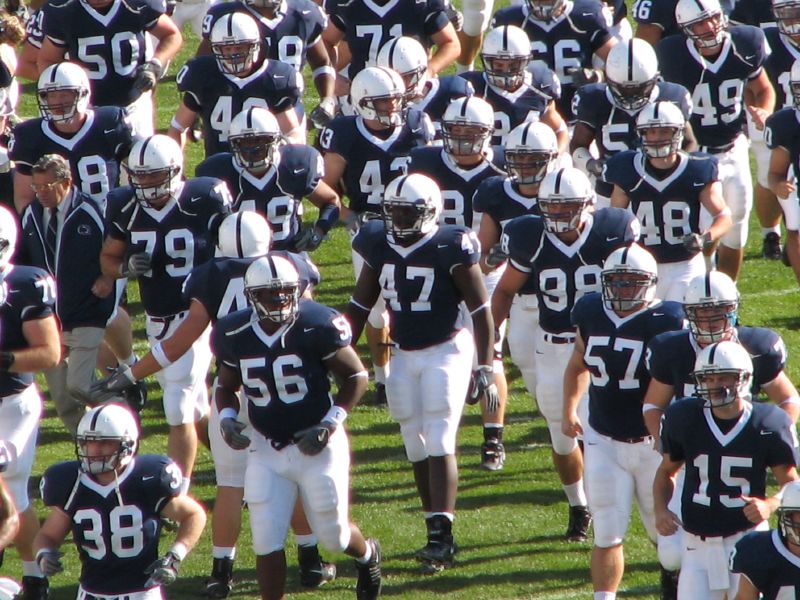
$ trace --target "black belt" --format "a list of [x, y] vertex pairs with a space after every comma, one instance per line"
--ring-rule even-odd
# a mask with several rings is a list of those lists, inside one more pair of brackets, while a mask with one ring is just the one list
[[268, 438], [268, 441], [272, 448], [277, 451], [280, 451], [289, 446], [295, 443], [293, 440], [285, 441], [280, 441], [272, 438]]
[[130, 600], [135, 596], [124, 594], [125, 595], [111, 596], [105, 595], [101, 596], [97, 596], [88, 592], [84, 592], [83, 600]]
[[713, 154], [721, 154], [727, 152], [733, 148], [735, 144], [735, 141], [721, 146], [700, 146], [699, 151], [708, 153]]
[[647, 441], [651, 441], [653, 438], [649, 434], [645, 436], [625, 438], [621, 438], [610, 436], [614, 441], [630, 444], [636, 444], [641, 443]]
[[156, 340], [162, 340], [166, 334], [172, 322], [177, 319], [183, 319], [189, 311], [181, 311], [181, 312], [161, 317], [147, 315], [150, 320], [155, 323], [159, 323], [163, 325], [161, 332], [157, 335], [154, 336]]
[[575, 339], [575, 335], [569, 336], [562, 336], [545, 332], [543, 336], [545, 342], [556, 344], [569, 344], [574, 343]]

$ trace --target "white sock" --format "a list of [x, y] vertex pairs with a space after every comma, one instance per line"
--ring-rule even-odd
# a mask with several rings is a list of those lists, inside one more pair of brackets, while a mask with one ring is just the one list
[[136, 355], [132, 352], [129, 357], [128, 357], [124, 359], [118, 359], [118, 364], [123, 364], [128, 366], [132, 366], [136, 363], [138, 359]]
[[356, 559], [358, 563], [363, 564], [364, 564], [368, 563], [372, 556], [372, 548], [371, 544], [367, 543], [366, 546], [367, 550], [364, 556]]
[[373, 364], [374, 378], [376, 383], [385, 384], [386, 378], [387, 366], [380, 366]]
[[773, 227], [762, 227], [761, 229], [762, 233], [762, 237], [766, 237], [767, 234], [771, 233], [775, 233], [779, 235], [780, 237], [781, 231], [781, 225], [777, 225]]
[[593, 596], [593, 600], [616, 600], [616, 592], [600, 591], [602, 592], [594, 592]]
[[587, 506], [587, 500], [584, 488], [583, 480], [581, 479], [572, 484], [562, 486], [566, 495], [570, 506]]
[[303, 535], [295, 534], [295, 540], [298, 546], [308, 547], [317, 545], [318, 541], [317, 537], [314, 533]]
[[225, 547], [213, 546], [212, 551], [212, 557], [215, 559], [235, 559], [236, 551], [236, 547]]
[[452, 523], [454, 520], [454, 515], [453, 513], [445, 512], [433, 512], [429, 514], [432, 516], [441, 515], [446, 517]]
[[465, 72], [474, 70], [474, 63], [470, 63], [466, 65], [456, 62], [455, 65], [455, 70], [456, 74], [460, 74]]
[[43, 578], [44, 576], [36, 561], [22, 561], [23, 576], [30, 576], [39, 578]]

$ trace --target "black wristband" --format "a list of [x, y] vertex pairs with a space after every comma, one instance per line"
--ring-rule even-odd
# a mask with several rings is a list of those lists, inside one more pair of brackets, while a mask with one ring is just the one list
[[0, 352], [0, 371], [8, 371], [15, 361], [15, 355], [11, 352]]

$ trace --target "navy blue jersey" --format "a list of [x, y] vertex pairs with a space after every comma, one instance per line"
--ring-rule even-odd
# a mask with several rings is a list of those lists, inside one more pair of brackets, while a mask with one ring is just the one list
[[25, 41], [29, 43], [36, 48], [40, 50], [44, 37], [43, 27], [44, 15], [44, 11], [40, 8], [30, 12], [29, 18], [25, 25], [26, 33]]
[[791, 90], [789, 84], [791, 67], [795, 60], [800, 59], [800, 50], [787, 37], [780, 33], [778, 27], [769, 27], [764, 29], [764, 33], [771, 52], [765, 62], [764, 67], [776, 94], [775, 103], [775, 111], [793, 106]]
[[103, 205], [108, 191], [119, 186], [120, 161], [126, 159], [134, 140], [132, 126], [123, 109], [107, 106], [87, 111], [86, 119], [82, 127], [74, 134], [65, 135], [58, 132], [49, 120], [38, 118], [24, 121], [16, 126], [9, 151], [18, 172], [28, 176], [32, 175], [32, 166], [45, 154], [57, 154], [69, 159], [74, 186]]
[[43, 32], [56, 46], [64, 48], [71, 58], [86, 69], [92, 88], [92, 101], [95, 106], [111, 105], [125, 107], [137, 99], [142, 93], [133, 86], [138, 66], [148, 61], [146, 32], [154, 27], [162, 14], [143, 0], [115, 0], [106, 11], [99, 12], [82, 0], [66, 0], [59, 2], [50, 2], [41, 7], [44, 13]]
[[637, 438], [648, 435], [642, 414], [642, 404], [650, 379], [645, 363], [645, 348], [657, 334], [682, 329], [684, 322], [683, 306], [676, 302], [659, 302], [626, 317], [620, 317], [606, 306], [601, 293], [592, 293], [577, 299], [572, 312], [572, 324], [577, 327], [585, 347], [584, 362], [591, 373], [591, 384], [589, 388], [589, 423], [598, 433], [617, 439]]
[[80, 583], [84, 590], [90, 593], [117, 595], [145, 590], [145, 583], [149, 576], [143, 571], [159, 558], [160, 513], [169, 502], [180, 494], [182, 475], [179, 467], [164, 455], [140, 455], [133, 458], [118, 477], [117, 481], [103, 485], [81, 470], [79, 461], [62, 462], [47, 468], [40, 483], [41, 496], [45, 505], [62, 511], [71, 519], [71, 530], [82, 564]]
[[474, 218], [473, 199], [476, 191], [483, 182], [497, 174], [498, 164], [502, 162], [501, 153], [490, 150], [487, 155], [488, 160], [484, 160], [474, 167], [468, 169], [460, 168], [446, 151], [438, 147], [423, 147], [412, 150], [408, 167], [409, 173], [422, 173], [436, 181], [442, 193], [444, 207], [440, 217], [440, 224], [449, 225], [462, 225], [476, 229], [478, 224]]
[[[491, 85], [482, 71], [469, 71], [460, 75], [472, 84], [476, 96], [486, 100], [492, 107], [494, 111], [495, 121], [494, 125], [495, 129], [491, 141], [492, 145], [504, 146], [506, 138], [511, 130], [524, 122], [531, 121], [538, 121], [546, 110], [553, 99], [534, 79], [530, 72], [526, 72], [525, 81], [521, 87], [514, 92], [509, 92]], [[554, 83], [555, 75], [551, 71], [549, 76], [542, 80], [551, 82], [545, 86], [549, 88], [556, 87], [560, 94], [560, 85]]]
[[436, 134], [436, 139], [441, 139], [441, 120], [446, 109], [453, 100], [463, 97], [473, 96], [474, 90], [471, 83], [463, 78], [455, 75], [428, 79], [424, 85], [423, 92], [424, 96], [414, 102], [412, 106], [426, 113], [433, 124]]
[[687, 154], [680, 151], [677, 167], [667, 177], [660, 179], [653, 174], [657, 170], [646, 164], [647, 160], [642, 150], [629, 150], [611, 157], [606, 164], [603, 179], [618, 186], [628, 195], [631, 211], [635, 214], [641, 225], [641, 242], [653, 255], [659, 264], [689, 260], [700, 251], [688, 251], [681, 241], [686, 234], [699, 232], [700, 195], [707, 185], [718, 180], [718, 161], [714, 156], [700, 153]]
[[[189, 303], [193, 300], [199, 301], [208, 313], [212, 323], [231, 313], [249, 308], [244, 287], [244, 276], [249, 266], [260, 257], [248, 257], [246, 258], [217, 258], [195, 267], [186, 279], [183, 288], [183, 296]], [[299, 254], [281, 251], [271, 251], [269, 256], [280, 256], [290, 261], [299, 273], [299, 294], [301, 295], [310, 287], [316, 287], [320, 281], [320, 275], [315, 265], [308, 259]]]
[[351, 343], [351, 330], [348, 321], [334, 310], [307, 299], [301, 299], [296, 318], [273, 335], [267, 335], [260, 326], [252, 309], [241, 310], [218, 320], [212, 331], [212, 349], [220, 361], [240, 374], [250, 420], [256, 431], [278, 444], [290, 444], [295, 433], [320, 422], [333, 403], [325, 360]]
[[[641, 109], [634, 111], [629, 111], [616, 106], [606, 83], [586, 85], [577, 90], [572, 101], [573, 111], [578, 121], [594, 132], [595, 141], [601, 158], [608, 158], [620, 152], [639, 147], [639, 136], [636, 130], [636, 120]], [[680, 107], [688, 122], [692, 112], [691, 98], [686, 88], [681, 85], [663, 81], [657, 81], [649, 102], [668, 101]], [[596, 178], [596, 193], [608, 198], [613, 190], [613, 185], [600, 178]]]
[[218, 19], [225, 15], [240, 12], [252, 17], [259, 26], [262, 41], [260, 57], [275, 60], [292, 66], [295, 70], [300, 71], [306, 63], [307, 49], [318, 42], [327, 22], [327, 18], [321, 8], [310, 0], [294, 0], [282, 3], [273, 19], [267, 19], [245, 3], [236, 1], [213, 4], [209, 9], [202, 23], [202, 37], [209, 41], [212, 28]]
[[[800, 173], [800, 112], [791, 107], [781, 109], [768, 117], [765, 125], [764, 138], [768, 148], [773, 149], [779, 147], [786, 149], [790, 156], [791, 164], [795, 175]], [[793, 175], [791, 168], [787, 176]]]
[[574, 331], [569, 314], [578, 298], [601, 289], [600, 275], [604, 261], [617, 248], [630, 244], [638, 239], [638, 223], [629, 211], [615, 208], [605, 208], [587, 216], [579, 238], [571, 245], [566, 245], [556, 235], [546, 232], [543, 218], [532, 215], [523, 216], [512, 220], [504, 228], [503, 241], [507, 245], [511, 266], [522, 272], [531, 274], [535, 283], [540, 313], [539, 322], [544, 331], [555, 334]]
[[745, 576], [762, 595], [762, 600], [793, 600], [800, 597], [800, 558], [789, 550], [777, 529], [750, 532], [737, 542], [730, 558], [730, 569], [732, 573], [739, 573]]
[[144, 309], [149, 316], [163, 317], [178, 313], [188, 308], [188, 303], [182, 298], [181, 291], [184, 280], [194, 267], [213, 258], [218, 227], [230, 210], [229, 194], [223, 182], [210, 178], [196, 178], [185, 181], [176, 199], [172, 197], [162, 209], [156, 210], [136, 200], [133, 189], [128, 186], [115, 189], [109, 193], [107, 210], [108, 234], [111, 238], [126, 242], [128, 253], [146, 252], [152, 256], [152, 270], [138, 278]]
[[768, 26], [775, 25], [776, 20], [772, 10], [772, 4], [771, 0], [737, 0], [734, 5], [729, 17], [730, 21], [739, 24], [743, 24], [755, 26], [764, 29]]
[[403, 125], [396, 127], [386, 138], [380, 137], [369, 130], [360, 116], [342, 116], [334, 118], [320, 133], [319, 142], [324, 152], [335, 152], [348, 161], [342, 178], [342, 184], [349, 199], [349, 209], [357, 213], [368, 211], [379, 213], [384, 190], [390, 181], [406, 173], [410, 153], [413, 148], [426, 145], [433, 139], [434, 133], [432, 124], [426, 114], [411, 108]]
[[729, 28], [718, 57], [712, 63], [701, 56], [691, 40], [682, 35], [672, 36], [661, 40], [656, 47], [661, 73], [664, 79], [682, 85], [692, 93], [693, 113], [690, 121], [699, 145], [719, 148], [730, 144], [742, 131], [746, 119], [742, 104], [746, 82], [759, 75], [769, 53], [763, 31], [753, 26], [741, 25]]
[[[695, 395], [693, 373], [696, 357], [700, 350], [689, 330], [683, 331], [660, 335], [653, 339], [648, 348], [648, 368], [652, 377], [663, 384], [675, 387], [675, 397]], [[735, 339], [749, 352], [753, 363], [753, 383], [752, 392], [755, 399], [762, 387], [775, 379], [783, 371], [787, 357], [787, 351], [781, 336], [773, 330], [763, 327], [750, 327], [738, 326], [735, 331]]]
[[232, 119], [243, 110], [254, 107], [265, 108], [276, 114], [295, 107], [301, 99], [302, 76], [290, 65], [271, 60], [265, 61], [254, 71], [245, 77], [239, 77], [221, 72], [214, 56], [201, 56], [190, 59], [175, 76], [178, 89], [183, 95], [183, 102], [188, 108], [202, 115], [205, 151], [206, 156], [229, 151], [228, 133]]
[[675, 16], [675, 9], [677, 5], [677, 0], [636, 0], [633, 5], [632, 11], [634, 19], [638, 25], [645, 24], [654, 25], [662, 30], [662, 39], [668, 36], [675, 35], [683, 35], [683, 30], [678, 26]]
[[663, 451], [673, 461], [686, 463], [685, 478], [682, 494], [681, 520], [686, 531], [696, 535], [715, 536], [729, 536], [754, 527], [742, 512], [746, 502], [739, 496], [766, 497], [767, 468], [781, 465], [794, 466], [797, 460], [795, 449], [797, 442], [794, 426], [785, 412], [772, 404], [752, 404], [746, 401], [744, 410], [737, 420], [720, 426], [702, 398], [684, 398], [670, 405], [665, 412], [662, 422], [661, 436]]
[[322, 178], [324, 170], [322, 157], [316, 149], [302, 145], [287, 145], [280, 148], [275, 161], [265, 173], [259, 177], [240, 167], [231, 153], [221, 153], [208, 158], [196, 167], [196, 175], [220, 179], [226, 182], [233, 198], [233, 206], [236, 211], [247, 210], [258, 212], [267, 219], [272, 230], [272, 248], [278, 250], [294, 250], [294, 242], [302, 226], [302, 199], [313, 192]]
[[[46, 318], [55, 314], [56, 289], [55, 282], [46, 270], [31, 266], [9, 265], [0, 275], [0, 347], [3, 352], [25, 349], [30, 346], [23, 333], [24, 322]], [[33, 383], [33, 373], [20, 373], [5, 371], [0, 373], [0, 398], [21, 392]]]
[[459, 315], [462, 296], [453, 279], [452, 270], [460, 265], [467, 267], [479, 263], [480, 247], [475, 233], [465, 227], [443, 225], [408, 247], [399, 246], [389, 240], [382, 220], [373, 220], [364, 225], [353, 240], [353, 248], [378, 276], [382, 293], [390, 318], [390, 337], [404, 350], [420, 349], [444, 342], [453, 337], [460, 328]]
[[395, 0], [381, 5], [370, 0], [334, 0], [326, 3], [326, 8], [334, 26], [342, 32], [350, 50], [352, 58], [348, 70], [348, 77], [351, 81], [354, 76], [366, 67], [376, 66], [378, 53], [381, 47], [391, 39], [403, 36], [413, 37], [426, 46], [430, 37], [447, 26], [449, 20], [445, 12], [445, 4], [443, 0]]
[[571, 108], [572, 97], [576, 90], [569, 71], [576, 68], [591, 68], [593, 54], [613, 37], [599, 2], [595, 0], [578, 0], [574, 2], [567, 0], [563, 12], [551, 21], [547, 22], [536, 19], [530, 14], [526, 3], [516, 6], [508, 6], [497, 11], [492, 22], [492, 27], [504, 25], [514, 25], [523, 29], [531, 41], [532, 60], [542, 63], [555, 72], [563, 86], [561, 97], [557, 103], [558, 110], [568, 121], [574, 118]]

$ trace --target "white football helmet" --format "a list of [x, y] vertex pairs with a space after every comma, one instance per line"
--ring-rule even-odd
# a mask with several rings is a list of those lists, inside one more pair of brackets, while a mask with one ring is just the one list
[[[639, 136], [643, 150], [651, 158], [667, 157], [679, 151], [682, 145], [685, 127], [685, 118], [680, 108], [672, 102], [660, 101], [645, 105], [639, 113], [636, 120], [636, 129]], [[655, 141], [645, 139], [645, 130], [663, 129], [672, 130], [671, 138]]]
[[557, 138], [551, 127], [540, 122], [527, 121], [512, 129], [507, 136], [505, 148], [505, 159], [508, 171], [518, 184], [531, 184], [541, 182], [558, 154]]
[[364, 119], [375, 120], [386, 126], [398, 126], [402, 124], [405, 105], [405, 85], [402, 78], [396, 71], [382, 67], [367, 67], [359, 72], [352, 80], [350, 94], [353, 106], [359, 115]]
[[561, 12], [562, 7], [566, 4], [566, 0], [525, 0], [526, 5], [530, 13], [535, 19], [543, 21], [550, 21]]
[[796, 45], [800, 44], [800, 0], [773, 0], [772, 4], [772, 8], [779, 30], [791, 40]]
[[284, 257], [267, 255], [254, 261], [246, 270], [244, 283], [246, 295], [260, 320], [267, 320], [277, 323], [284, 323], [294, 318], [299, 308], [299, 275], [293, 264]]
[[730, 339], [733, 335], [737, 320], [740, 297], [736, 286], [732, 279], [724, 273], [716, 270], [694, 277], [688, 284], [684, 293], [683, 306], [692, 333], [699, 344], [705, 345]]
[[[43, 118], [55, 122], [70, 122], [76, 115], [85, 113], [88, 109], [90, 98], [90, 83], [86, 71], [79, 65], [69, 62], [62, 62], [48, 66], [40, 75], [37, 85], [37, 100], [40, 112]], [[70, 101], [53, 102], [47, 97], [54, 92], [74, 92], [74, 98]]]
[[777, 511], [779, 527], [779, 530], [785, 542], [791, 543], [796, 546], [800, 546], [800, 522], [795, 522], [794, 515], [800, 512], [800, 481], [796, 481], [788, 482], [784, 487], [780, 505]]
[[218, 233], [218, 247], [223, 257], [232, 258], [245, 258], [263, 256], [269, 252], [271, 244], [271, 229], [266, 219], [259, 213], [252, 211], [241, 211], [227, 215], [220, 225]]
[[616, 44], [610, 51], [605, 62], [605, 71], [608, 88], [615, 103], [620, 107], [629, 111], [636, 111], [643, 107], [650, 99], [659, 77], [658, 60], [654, 50], [650, 43], [640, 39], [634, 38]]
[[134, 143], [129, 154], [126, 169], [128, 173], [130, 184], [134, 189], [136, 198], [140, 201], [154, 208], [160, 208], [172, 197], [177, 195], [181, 184], [181, 175], [183, 163], [183, 154], [177, 142], [165, 135], [157, 134], [148, 138], [141, 139]]
[[245, 4], [258, 8], [275, 10], [279, 9], [283, 1], [284, 0], [245, 0]]
[[796, 110], [800, 110], [800, 60], [795, 60], [791, 67], [789, 81], [789, 85], [791, 92], [793, 105]]
[[426, 82], [426, 75], [428, 64], [427, 52], [420, 42], [411, 37], [404, 36], [392, 39], [381, 47], [377, 57], [377, 66], [393, 70], [399, 74], [404, 82], [408, 99], [421, 95], [422, 89]]
[[490, 104], [483, 99], [476, 96], [471, 96], [456, 99], [450, 102], [441, 119], [441, 126], [444, 149], [453, 156], [471, 156], [482, 154], [488, 150], [494, 130], [494, 112]]
[[[128, 408], [122, 405], [113, 403], [106, 403], [95, 407], [84, 414], [77, 427], [76, 444], [76, 450], [81, 468], [86, 473], [95, 474], [107, 472], [123, 467], [131, 462], [137, 450], [139, 431], [136, 419]], [[97, 456], [88, 454], [88, 441], [108, 441], [118, 441], [118, 446], [111, 454]]]
[[241, 12], [234, 12], [222, 16], [214, 23], [210, 36], [210, 43], [218, 65], [221, 71], [233, 75], [238, 75], [250, 71], [257, 60], [261, 42], [261, 35], [256, 21], [250, 16]]
[[[726, 33], [727, 19], [722, 10], [719, 0], [679, 0], [675, 9], [675, 16], [677, 24], [682, 28], [685, 34], [694, 42], [697, 47], [708, 48], [714, 48], [722, 44]], [[698, 34], [693, 31], [694, 26], [708, 20], [711, 28]]]
[[539, 190], [538, 203], [547, 230], [552, 233], [565, 233], [577, 230], [583, 222], [590, 208], [594, 204], [595, 196], [593, 186], [585, 174], [577, 168], [565, 167], [547, 174], [541, 182]]
[[481, 57], [488, 82], [493, 85], [504, 90], [513, 91], [519, 88], [524, 81], [526, 69], [531, 59], [530, 41], [524, 30], [512, 25], [504, 25], [492, 29], [486, 34], [481, 51]]
[[243, 169], [262, 169], [269, 166], [275, 162], [276, 155], [283, 140], [283, 136], [276, 118], [271, 112], [264, 108], [254, 107], [241, 112], [234, 117], [229, 127], [228, 140], [236, 161]]
[[437, 183], [426, 175], [415, 173], [408, 175], [403, 175], [391, 181], [386, 188], [382, 204], [382, 215], [386, 229], [398, 244], [413, 243], [436, 228], [443, 206], [443, 200]]
[[15, 252], [18, 235], [18, 224], [15, 216], [10, 209], [0, 204], [0, 270], [9, 264]]
[[[737, 397], [746, 400], [751, 399], [751, 391], [753, 367], [752, 360], [748, 352], [739, 343], [732, 341], [722, 341], [710, 345], [703, 349], [696, 358], [695, 367], [693, 374], [695, 381], [696, 394], [706, 400], [706, 406], [717, 407], [726, 405], [735, 401]], [[729, 384], [718, 379], [723, 375], [734, 375]]]
[[602, 293], [605, 304], [611, 310], [622, 312], [638, 310], [647, 306], [655, 299], [657, 276], [657, 262], [650, 252], [641, 246], [634, 243], [629, 246], [619, 248], [610, 254], [605, 260], [601, 274]]

